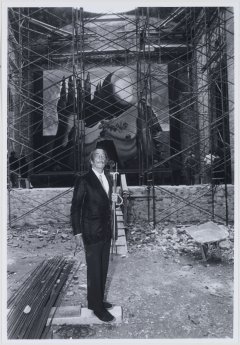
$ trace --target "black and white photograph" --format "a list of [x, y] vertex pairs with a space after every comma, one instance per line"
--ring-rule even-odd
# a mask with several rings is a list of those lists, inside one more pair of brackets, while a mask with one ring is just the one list
[[114, 3], [103, 1], [8, 1], [2, 0], [1, 150], [1, 238], [2, 248], [1, 281], [1, 338], [2, 344], [22, 344], [41, 340], [45, 344], [98, 343], [103, 341], [124, 343], [128, 342], [190, 344], [236, 344], [239, 340], [239, 315], [238, 296], [239, 282], [237, 226], [239, 222], [237, 211], [239, 172], [238, 152], [239, 64], [239, 7], [237, 1], [180, 2], [170, 1], [124, 1]]

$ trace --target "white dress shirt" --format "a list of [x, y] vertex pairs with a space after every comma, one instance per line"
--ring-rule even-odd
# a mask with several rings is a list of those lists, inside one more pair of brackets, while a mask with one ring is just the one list
[[109, 184], [107, 179], [103, 171], [101, 174], [94, 169], [92, 168], [93, 171], [98, 178], [98, 180], [100, 175], [101, 175], [103, 183], [103, 186], [108, 196], [109, 190]]

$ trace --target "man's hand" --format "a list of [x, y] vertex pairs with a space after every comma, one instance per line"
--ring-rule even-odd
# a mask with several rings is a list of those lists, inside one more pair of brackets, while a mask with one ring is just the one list
[[121, 205], [123, 203], [123, 199], [122, 198], [119, 194], [115, 193], [112, 193], [112, 198], [111, 196], [112, 202], [116, 203], [117, 206]]
[[[74, 253], [74, 257], [75, 257], [79, 247], [80, 250], [84, 248], [83, 240], [82, 238], [82, 234], [78, 234], [73, 237], [75, 237], [76, 247]], [[86, 260], [85, 255], [82, 255], [82, 259], [81, 257], [82, 263], [85, 263], [86, 265]]]
[[83, 248], [84, 245], [83, 244], [82, 234], [79, 234], [75, 235], [75, 240], [77, 247]]
[[112, 198], [111, 196], [112, 202], [118, 203], [117, 202], [118, 198], [118, 194], [116, 193], [112, 193]]

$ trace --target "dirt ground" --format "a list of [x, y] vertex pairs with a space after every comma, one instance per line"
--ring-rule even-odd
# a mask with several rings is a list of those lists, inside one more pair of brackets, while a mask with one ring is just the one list
[[[107, 300], [123, 307], [123, 319], [121, 324], [86, 325], [82, 326], [53, 326], [49, 334], [49, 338], [68, 339], [82, 338], [91, 339], [106, 338], [115, 339], [130, 338], [134, 339], [151, 338], [167, 339], [188, 338], [233, 338], [233, 228], [229, 227], [230, 240], [221, 250], [217, 257], [213, 247], [208, 263], [203, 261], [200, 250], [187, 236], [184, 230], [185, 226], [165, 223], [153, 229], [145, 224], [131, 224], [128, 233], [128, 256], [115, 256], [110, 262], [107, 286]], [[8, 255], [7, 259], [8, 279], [8, 298], [14, 293], [30, 273], [42, 260], [57, 255], [62, 255], [74, 259], [75, 263], [64, 292], [60, 297], [62, 305], [81, 305], [86, 308], [86, 267], [83, 252], [77, 252], [74, 258], [75, 243], [71, 232], [71, 228], [64, 225], [60, 226], [50, 225], [32, 228], [15, 228], [8, 231]]]

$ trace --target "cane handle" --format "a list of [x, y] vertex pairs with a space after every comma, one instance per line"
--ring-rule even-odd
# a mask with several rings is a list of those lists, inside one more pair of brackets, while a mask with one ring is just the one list
[[119, 206], [123, 204], [123, 199], [119, 194], [118, 197], [120, 200], [120, 201], [118, 204], [116, 201], [116, 205]]

